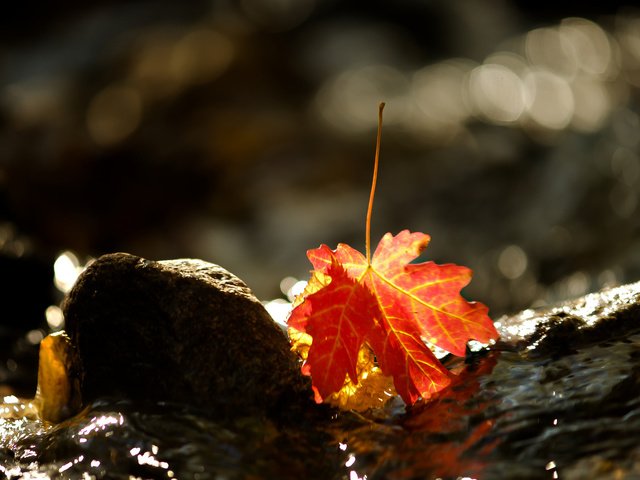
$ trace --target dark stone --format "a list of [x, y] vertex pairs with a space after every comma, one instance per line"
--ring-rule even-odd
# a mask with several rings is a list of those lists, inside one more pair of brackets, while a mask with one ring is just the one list
[[154, 261], [123, 253], [101, 256], [81, 275], [64, 304], [67, 331], [78, 352], [81, 375], [81, 394], [85, 403], [102, 396], [122, 396], [128, 399], [179, 402], [202, 408], [219, 418], [229, 418], [247, 415], [279, 416], [280, 412], [307, 401], [311, 395], [308, 379], [301, 375], [297, 359], [291, 352], [286, 336], [243, 282], [222, 267], [199, 260], [189, 259]]
[[[478, 380], [480, 387], [468, 404], [486, 403], [480, 418], [491, 421], [491, 427], [482, 440], [484, 445], [496, 444], [486, 469], [475, 477], [510, 479], [540, 477], [541, 471], [564, 478], [640, 478], [639, 458], [640, 428], [640, 282], [608, 289], [549, 307], [526, 310], [515, 315], [498, 319], [496, 325], [502, 337], [489, 354], [497, 361], [491, 373]], [[468, 409], [475, 416], [477, 411]]]

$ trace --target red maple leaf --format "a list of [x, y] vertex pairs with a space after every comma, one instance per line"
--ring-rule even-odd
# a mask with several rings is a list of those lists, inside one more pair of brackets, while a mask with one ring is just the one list
[[407, 404], [412, 404], [420, 397], [426, 398], [449, 384], [451, 375], [430, 350], [425, 341], [459, 356], [464, 356], [467, 340], [474, 339], [485, 343], [498, 336], [484, 304], [466, 301], [459, 292], [471, 279], [470, 268], [450, 264], [440, 265], [430, 262], [410, 264], [428, 246], [429, 235], [405, 230], [394, 236], [387, 232], [371, 258], [370, 253], [370, 218], [377, 173], [380, 137], [378, 133], [374, 174], [367, 218], [366, 256], [346, 244], [339, 244], [335, 251], [324, 245], [307, 253], [316, 272], [331, 279], [316, 291], [305, 296], [304, 301], [294, 308], [288, 320], [289, 327], [309, 334], [313, 338], [303, 370], [311, 375], [314, 388], [322, 399], [342, 388], [346, 374], [356, 384], [358, 351], [366, 343], [372, 348], [383, 373], [393, 377], [395, 388]]
[[472, 279], [469, 268], [450, 264], [438, 265], [432, 262], [409, 264], [429, 242], [429, 236], [404, 230], [397, 235], [385, 234], [369, 263], [360, 252], [342, 243], [335, 251], [324, 245], [307, 253], [315, 270], [330, 277], [330, 283], [308, 297], [293, 310], [289, 319], [289, 326], [307, 333], [314, 338], [305, 364], [322, 398], [341, 388], [347, 374], [355, 381], [357, 354], [364, 341], [371, 346], [384, 373], [393, 377], [395, 387], [406, 403], [411, 404], [421, 397], [426, 398], [450, 383], [450, 375], [426, 345], [424, 340], [456, 355], [464, 356], [467, 340], [474, 339], [484, 343], [498, 337], [485, 305], [466, 301], [458, 292]]
[[[322, 398], [341, 389], [347, 374], [353, 379], [357, 378], [356, 366], [359, 350], [377, 315], [374, 304], [369, 301], [364, 286], [351, 280], [346, 271], [335, 261], [328, 265], [325, 272], [331, 279], [331, 288], [323, 288], [309, 297], [293, 311], [288, 321], [288, 326], [307, 333], [313, 337], [313, 342], [309, 350], [304, 372], [312, 375], [314, 385]], [[323, 246], [319, 250], [329, 247]]]

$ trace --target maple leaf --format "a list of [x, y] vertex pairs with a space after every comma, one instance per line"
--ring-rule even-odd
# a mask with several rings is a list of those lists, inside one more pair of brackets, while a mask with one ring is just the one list
[[[310, 296], [313, 300], [304, 302], [296, 308], [296, 314], [289, 317], [289, 326], [308, 333], [313, 339], [306, 361], [318, 392], [323, 398], [341, 389], [347, 374], [353, 379], [357, 379], [356, 369], [358, 352], [377, 315], [374, 304], [370, 303], [362, 284], [351, 281], [346, 272], [337, 262], [332, 262], [323, 273], [330, 277], [331, 281], [328, 285]], [[302, 319], [312, 317], [313, 321], [309, 323]]]
[[[356, 376], [352, 381], [350, 375], [345, 376], [346, 371], [335, 362], [330, 362], [335, 368], [322, 370], [320, 364], [316, 365], [312, 358], [313, 370], [320, 369], [321, 375], [329, 373], [339, 378], [344, 378], [344, 382], [340, 390], [327, 394], [323, 397], [316, 386], [313, 387], [317, 403], [324, 401], [345, 410], [365, 411], [369, 409], [382, 407], [388, 399], [396, 394], [391, 377], [384, 375], [377, 364], [372, 349], [366, 344], [362, 344], [357, 354], [357, 360], [355, 368]], [[306, 302], [304, 307], [296, 308], [295, 315], [290, 316], [288, 320], [288, 331], [293, 350], [304, 360], [303, 373], [311, 375], [310, 363], [306, 362], [313, 340], [312, 336], [298, 329], [305, 329], [306, 323], [305, 319], [309, 316], [311, 302]], [[301, 305], [308, 296], [320, 290], [331, 282], [331, 277], [315, 270], [303, 292], [294, 299], [294, 307]], [[331, 344], [331, 336], [323, 338], [314, 331], [318, 339], [315, 344], [314, 351], [319, 348], [322, 341]], [[339, 347], [340, 341], [334, 336], [333, 347]], [[348, 352], [351, 360], [355, 349], [351, 348]], [[352, 367], [349, 372], [352, 376], [354, 371]]]
[[[394, 236], [388, 232], [383, 237], [371, 258], [370, 251], [370, 219], [377, 174], [380, 140], [379, 127], [373, 178], [366, 227], [366, 256], [346, 244], [339, 244], [335, 251], [324, 245], [307, 253], [314, 270], [309, 286], [296, 302], [288, 320], [289, 329], [310, 335], [312, 339], [302, 372], [311, 375], [317, 401], [343, 389], [344, 384], [358, 384], [358, 353], [365, 344], [374, 351], [379, 366], [384, 374], [392, 377], [395, 388], [407, 404], [412, 404], [419, 398], [426, 398], [450, 384], [451, 374], [437, 359], [424, 340], [458, 356], [464, 356], [467, 341], [473, 339], [486, 343], [498, 336], [486, 306], [480, 303], [465, 301], [459, 291], [470, 282], [471, 269], [451, 264], [439, 265], [432, 262], [412, 264], [431, 240], [427, 234], [405, 230]], [[380, 123], [383, 103], [378, 113]]]
[[352, 382], [357, 380], [356, 366], [358, 350], [366, 340], [375, 353], [382, 372], [393, 377], [395, 387], [406, 403], [411, 404], [421, 397], [427, 397], [450, 383], [450, 375], [422, 339], [459, 356], [464, 356], [467, 340], [474, 339], [485, 343], [498, 336], [484, 304], [466, 301], [458, 291], [470, 281], [471, 272], [468, 268], [450, 264], [438, 265], [432, 262], [409, 264], [430, 241], [427, 235], [404, 230], [397, 235], [385, 234], [369, 263], [360, 252], [345, 244], [339, 244], [335, 251], [324, 245], [307, 253], [315, 270], [331, 278], [329, 283], [308, 297], [290, 313], [289, 326], [309, 334], [313, 339], [306, 362], [315, 386], [322, 397], [340, 390], [347, 374]]

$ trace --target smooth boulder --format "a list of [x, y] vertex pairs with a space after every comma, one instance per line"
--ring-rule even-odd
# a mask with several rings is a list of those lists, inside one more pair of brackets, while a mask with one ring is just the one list
[[124, 253], [103, 255], [90, 265], [80, 277], [64, 303], [65, 327], [76, 350], [83, 403], [105, 396], [122, 396], [129, 399], [186, 403], [206, 410], [217, 417], [224, 418], [252, 415], [280, 416], [294, 406], [309, 401], [311, 392], [308, 378], [301, 375], [298, 360], [290, 350], [287, 338], [243, 281], [220, 266], [195, 259], [152, 261]]

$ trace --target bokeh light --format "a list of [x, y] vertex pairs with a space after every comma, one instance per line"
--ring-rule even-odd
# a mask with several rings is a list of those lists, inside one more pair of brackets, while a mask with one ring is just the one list
[[405, 120], [406, 127], [415, 131], [417, 137], [425, 141], [436, 143], [439, 139], [445, 143], [453, 138], [460, 131], [470, 114], [470, 110], [464, 99], [465, 84], [468, 73], [474, 66], [473, 62], [462, 60], [452, 60], [420, 68], [414, 73], [412, 77], [408, 103], [414, 106], [410, 111]]
[[316, 105], [321, 117], [329, 124], [335, 128], [348, 134], [371, 130], [376, 126], [377, 119], [376, 115], [372, 115], [372, 105], [374, 114], [379, 101], [384, 98], [390, 107], [385, 110], [385, 124], [390, 125], [398, 124], [402, 120], [407, 108], [406, 93], [409, 89], [409, 82], [405, 75], [395, 68], [387, 65], [370, 65], [349, 70], [328, 81], [317, 94]]
[[519, 119], [525, 109], [525, 97], [523, 83], [519, 76], [506, 66], [494, 64], [484, 64], [471, 71], [469, 78], [469, 96], [478, 114], [483, 117], [495, 123], [513, 123]]
[[82, 265], [76, 254], [71, 251], [65, 251], [60, 253], [53, 265], [54, 273], [54, 284], [61, 292], [66, 293], [70, 291], [78, 277], [82, 273], [86, 267], [86, 265]]
[[556, 132], [568, 129], [587, 133], [599, 131], [617, 105], [625, 100], [628, 87], [620, 78], [628, 75], [640, 46], [640, 37], [632, 30], [633, 20], [621, 21], [619, 37], [626, 48], [626, 57], [622, 55], [616, 38], [594, 22], [583, 18], [572, 17], [563, 20], [558, 26], [537, 28], [504, 44], [512, 47], [490, 54], [480, 66], [469, 59], [454, 59], [424, 66], [414, 71], [402, 71], [391, 65], [367, 64], [342, 70], [326, 80], [316, 95], [316, 107], [327, 124], [341, 131], [354, 133], [368, 131], [375, 127], [375, 118], [368, 107], [382, 97], [395, 108], [387, 120], [388, 125], [403, 124], [405, 129], [414, 132], [416, 141], [438, 145], [447, 143], [465, 128], [472, 115], [481, 121], [501, 125], [512, 125], [534, 133], [533, 138], [547, 142], [540, 132]]
[[90, 134], [97, 144], [104, 146], [115, 144], [123, 140], [138, 128], [142, 115], [142, 102], [139, 92], [133, 88], [123, 85], [110, 85], [95, 95], [88, 106], [87, 115], [87, 127]]
[[569, 83], [562, 77], [548, 70], [530, 69], [525, 76], [524, 81], [526, 100], [526, 110], [529, 119], [539, 126], [553, 130], [561, 130], [568, 126], [574, 114], [575, 102]]
[[279, 31], [291, 29], [301, 24], [311, 13], [315, 6], [315, 0], [241, 0], [240, 4], [249, 18], [257, 24], [270, 30]]
[[[564, 291], [561, 280], [580, 269], [591, 286], [626, 280], [640, 262], [633, 253], [640, 189], [640, 121], [636, 100], [640, 79], [640, 12], [627, 7], [608, 17], [577, 10], [573, 16], [534, 19], [488, 5], [443, 6], [412, 3], [410, 22], [406, 3], [392, 9], [376, 4], [367, 16], [355, 16], [337, 2], [243, 0], [232, 5], [225, 1], [187, 11], [180, 7], [143, 20], [133, 6], [110, 10], [112, 17], [79, 13], [66, 36], [43, 31], [44, 40], [7, 48], [5, 77], [0, 96], [9, 161], [0, 164], [1, 205], [7, 204], [7, 219], [0, 220], [0, 251], [13, 258], [28, 257], [44, 244], [59, 295], [43, 303], [42, 311], [68, 292], [88, 255], [123, 249], [150, 258], [192, 256], [218, 262], [244, 279], [261, 298], [284, 297], [268, 307], [283, 319], [294, 296], [291, 284], [278, 289], [278, 278], [304, 278], [309, 269], [303, 252], [323, 241], [332, 247], [341, 240], [359, 247], [367, 192], [378, 101], [386, 101], [381, 181], [375, 211], [377, 234], [411, 227], [434, 235], [429, 253], [436, 260], [469, 264], [475, 272], [468, 294], [486, 300], [494, 310], [548, 302]], [[64, 326], [61, 312], [52, 307], [43, 313], [50, 330]], [[436, 30], [422, 26], [447, 18]], [[598, 211], [598, 221], [586, 221], [586, 214]], [[609, 264], [604, 251], [617, 252]], [[463, 23], [450, 9], [466, 16]]]
[[47, 324], [51, 330], [56, 331], [62, 329], [64, 326], [64, 316], [62, 310], [58, 305], [52, 305], [46, 308], [45, 315]]
[[526, 254], [518, 245], [510, 245], [501, 252], [498, 259], [498, 267], [501, 273], [506, 277], [513, 280], [522, 276], [527, 269], [528, 263], [528, 259]]

